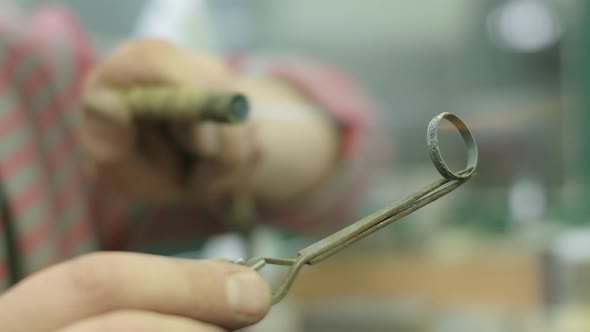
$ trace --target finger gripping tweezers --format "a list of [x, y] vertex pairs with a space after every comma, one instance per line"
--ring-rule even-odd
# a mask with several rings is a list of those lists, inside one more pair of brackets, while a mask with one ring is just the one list
[[[477, 164], [478, 155], [477, 146], [471, 133], [463, 121], [453, 114], [444, 112], [440, 114], [430, 121], [427, 131], [427, 141], [429, 153], [434, 165], [443, 178], [427, 186], [398, 203], [392, 204], [367, 216], [360, 220], [321, 240], [299, 251], [296, 258], [287, 259], [281, 258], [257, 257], [246, 261], [239, 259], [233, 262], [245, 265], [257, 271], [261, 269], [266, 265], [276, 265], [287, 266], [288, 270], [279, 286], [272, 291], [272, 303], [275, 304], [284, 298], [304, 265], [313, 265], [326, 259], [353, 243], [431, 203], [459, 187], [474, 175]], [[467, 149], [467, 165], [465, 169], [455, 172], [451, 171], [443, 159], [439, 148], [438, 137], [438, 127], [441, 119], [446, 119], [454, 125], [461, 135]]]

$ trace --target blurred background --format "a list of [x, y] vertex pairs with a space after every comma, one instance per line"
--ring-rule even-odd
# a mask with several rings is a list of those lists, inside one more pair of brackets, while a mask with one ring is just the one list
[[[445, 111], [457, 114], [468, 124], [478, 142], [480, 157], [478, 175], [454, 193], [374, 235], [331, 260], [304, 271], [287, 300], [274, 308], [270, 316], [252, 331], [454, 331], [533, 331], [586, 332], [590, 331], [590, 156], [590, 2], [579, 0], [375, 0], [353, 1], [329, 0], [280, 0], [144, 1], [136, 0], [56, 1], [73, 12], [93, 36], [97, 49], [104, 52], [123, 39], [138, 35], [160, 35], [187, 47], [219, 53], [235, 52], [295, 54], [318, 58], [343, 68], [359, 80], [376, 99], [387, 120], [375, 128], [392, 134], [395, 159], [389, 173], [374, 184], [357, 213], [359, 217], [404, 197], [439, 177], [428, 156], [424, 136], [431, 117]], [[282, 238], [269, 229], [260, 232], [261, 250], [291, 255], [308, 241], [296, 237]], [[465, 157], [460, 138], [445, 134], [442, 140], [451, 163], [459, 168]], [[4, 1], [6, 8], [26, 12], [51, 2], [38, 0]]]

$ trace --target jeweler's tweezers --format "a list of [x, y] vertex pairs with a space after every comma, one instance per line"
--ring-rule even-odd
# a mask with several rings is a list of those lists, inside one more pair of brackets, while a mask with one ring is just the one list
[[[272, 304], [279, 302], [287, 293], [304, 264], [311, 265], [322, 261], [355, 242], [404, 217], [449, 193], [464, 183], [474, 174], [477, 164], [478, 155], [477, 146], [472, 135], [463, 121], [451, 113], [442, 113], [431, 120], [427, 132], [427, 143], [432, 162], [443, 178], [429, 185], [400, 202], [386, 207], [303, 249], [298, 252], [296, 258], [289, 259], [261, 257], [253, 258], [247, 261], [240, 259], [233, 261], [236, 263], [246, 265], [257, 271], [268, 264], [288, 266], [289, 268], [282, 282], [272, 293]], [[442, 119], [446, 119], [454, 125], [462, 136], [467, 148], [467, 167], [461, 171], [455, 172], [451, 171], [443, 159], [439, 147], [437, 135], [438, 125]]]

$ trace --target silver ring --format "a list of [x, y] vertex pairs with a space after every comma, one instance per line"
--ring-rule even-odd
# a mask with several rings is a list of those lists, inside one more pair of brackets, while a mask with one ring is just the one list
[[[478, 160], [478, 152], [476, 143], [474, 138], [464, 122], [455, 115], [447, 112], [444, 112], [433, 118], [429, 124], [427, 134], [427, 143], [431, 159], [438, 172], [445, 178], [451, 180], [459, 180], [469, 178], [474, 172], [476, 168]], [[456, 172], [451, 171], [447, 164], [445, 163], [440, 151], [438, 139], [438, 127], [440, 122], [443, 118], [446, 119], [454, 125], [460, 133], [467, 148], [467, 167], [463, 170]]]

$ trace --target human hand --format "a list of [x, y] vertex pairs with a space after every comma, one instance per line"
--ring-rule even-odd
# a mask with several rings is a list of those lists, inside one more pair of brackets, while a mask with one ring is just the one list
[[81, 144], [89, 159], [89, 170], [101, 181], [121, 192], [136, 198], [155, 200], [167, 200], [191, 197], [194, 204], [210, 205], [221, 198], [235, 193], [247, 184], [248, 174], [256, 162], [258, 155], [258, 149], [253, 121], [238, 125], [203, 123], [187, 128], [184, 139], [198, 160], [188, 171], [182, 159], [160, 132], [147, 130], [138, 131], [120, 97], [111, 91], [145, 85], [162, 85], [193, 88], [216, 92], [229, 89], [233, 83], [233, 78], [219, 60], [202, 54], [189, 53], [161, 40], [140, 40], [125, 43], [93, 68], [87, 79], [82, 100], [83, 116], [80, 133]]
[[90, 254], [43, 270], [22, 281], [0, 297], [0, 323], [3, 332], [53, 332], [170, 331], [216, 332], [236, 329], [258, 322], [270, 308], [270, 291], [263, 279], [255, 272], [239, 265], [215, 260], [196, 261], [130, 253], [112, 253]]

